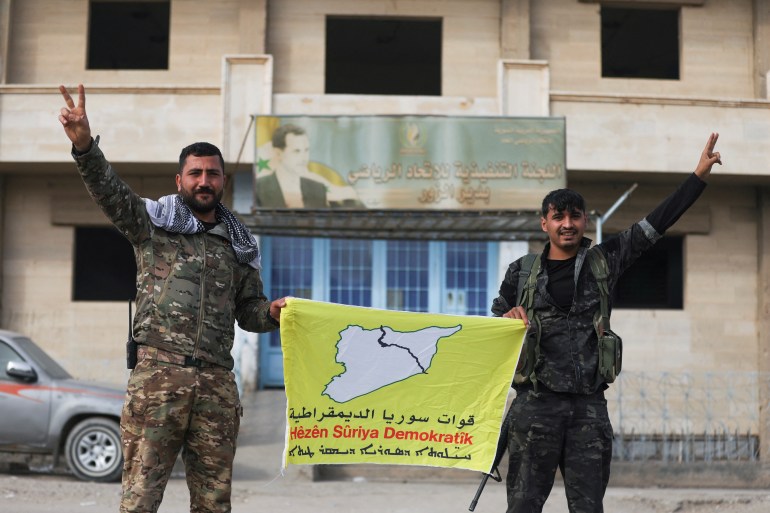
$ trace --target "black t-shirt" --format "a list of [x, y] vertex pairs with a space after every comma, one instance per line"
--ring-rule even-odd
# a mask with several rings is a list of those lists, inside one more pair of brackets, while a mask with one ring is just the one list
[[572, 305], [575, 287], [574, 284], [574, 277], [576, 256], [565, 260], [556, 260], [546, 259], [546, 268], [548, 275], [548, 281], [547, 290], [558, 307], [565, 311], [569, 311]]

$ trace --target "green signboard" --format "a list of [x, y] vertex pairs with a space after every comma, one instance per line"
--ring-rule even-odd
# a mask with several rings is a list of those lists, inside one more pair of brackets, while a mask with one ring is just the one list
[[257, 116], [256, 121], [255, 203], [258, 208], [325, 208], [475, 210], [496, 209], [537, 210], [545, 193], [566, 185], [565, 122], [563, 118], [446, 117], [432, 116]]

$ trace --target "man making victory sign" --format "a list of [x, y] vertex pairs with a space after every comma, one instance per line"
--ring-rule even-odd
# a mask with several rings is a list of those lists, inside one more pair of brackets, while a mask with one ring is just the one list
[[613, 435], [604, 394], [620, 367], [621, 340], [609, 329], [610, 298], [620, 276], [674, 224], [702, 193], [713, 165], [721, 162], [720, 154], [714, 150], [719, 134], [713, 133], [709, 138], [694, 172], [667, 198], [643, 219], [615, 236], [593, 247], [584, 234], [588, 220], [584, 200], [577, 192], [567, 189], [554, 190], [543, 199], [541, 213], [541, 228], [549, 237], [543, 253], [525, 256], [510, 264], [492, 307], [494, 315], [523, 320], [529, 327], [514, 385], [517, 394], [509, 412], [509, 468], [507, 476], [508, 513], [540, 512], [552, 488], [557, 467], [562, 472], [570, 513], [603, 512], [602, 501], [609, 478]]
[[77, 105], [64, 86], [59, 86], [66, 105], [58, 117], [72, 145], [72, 154], [88, 192], [110, 220], [134, 247], [137, 270], [136, 313], [133, 320], [133, 338], [138, 346], [120, 422], [124, 460], [121, 512], [156, 512], [177, 456], [181, 449], [191, 501], [190, 512], [231, 512], [230, 498], [233, 461], [242, 410], [232, 369], [234, 363], [231, 354], [236, 319], [241, 329], [262, 332], [276, 329], [285, 300], [270, 301], [264, 296], [260, 272], [260, 252], [250, 231], [221, 203], [225, 181], [223, 156], [217, 147], [205, 142], [194, 143], [181, 150], [176, 184], [178, 192], [155, 201], [139, 197], [115, 173], [99, 148], [99, 138], [92, 138], [88, 119], [84, 86], [79, 85]]

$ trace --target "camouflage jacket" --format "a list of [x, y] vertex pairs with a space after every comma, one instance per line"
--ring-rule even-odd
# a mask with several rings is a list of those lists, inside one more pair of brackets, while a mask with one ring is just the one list
[[235, 320], [246, 331], [261, 332], [273, 330], [279, 325], [269, 318], [269, 302], [265, 296], [259, 271], [237, 261], [226, 226], [222, 222], [207, 232], [192, 234], [172, 233], [154, 226], [151, 222], [142, 198], [133, 192], [115, 173], [99, 148], [97, 139], [90, 151], [82, 155], [73, 154], [87, 190], [105, 214], [134, 247], [137, 270], [136, 310], [133, 323], [134, 338], [139, 343], [193, 357], [232, 369], [234, 362], [231, 355]]
[[[541, 265], [537, 278], [537, 287], [534, 299], [533, 310], [541, 322], [540, 356], [535, 363], [535, 370], [538, 382], [555, 392], [589, 394], [606, 387], [604, 380], [597, 378], [598, 352], [598, 341], [593, 322], [594, 315], [600, 308], [600, 295], [597, 283], [586, 259], [588, 249], [591, 243], [590, 239], [584, 238], [577, 255], [575, 266], [575, 293], [570, 310], [566, 312], [557, 307], [547, 290], [548, 276], [546, 265]], [[640, 255], [661, 237], [649, 222], [645, 219], [597, 246], [605, 254], [609, 270], [608, 287], [613, 290], [620, 276]], [[517, 287], [521, 258], [510, 264], [500, 289], [500, 296], [493, 301], [492, 311], [497, 317], [502, 315], [518, 304]], [[541, 261], [545, 262], [549, 249], [549, 242], [541, 255]]]
[[[541, 323], [540, 354], [535, 363], [536, 379], [552, 391], [587, 394], [606, 388], [606, 384], [596, 371], [598, 363], [598, 339], [593, 323], [594, 314], [600, 310], [600, 295], [597, 282], [586, 259], [591, 240], [584, 238], [576, 257], [574, 277], [574, 295], [569, 311], [561, 310], [548, 292], [549, 279], [547, 265], [541, 265], [537, 278], [533, 308]], [[608, 285], [611, 295], [621, 275], [677, 221], [680, 217], [697, 199], [706, 187], [705, 182], [692, 173], [679, 187], [642, 220], [619, 234], [596, 246], [596, 250], [604, 252], [609, 270]], [[521, 258], [509, 266], [500, 289], [500, 296], [493, 301], [492, 312], [500, 317], [519, 302], [517, 286], [521, 262]], [[540, 261], [545, 262], [550, 246], [546, 245]]]

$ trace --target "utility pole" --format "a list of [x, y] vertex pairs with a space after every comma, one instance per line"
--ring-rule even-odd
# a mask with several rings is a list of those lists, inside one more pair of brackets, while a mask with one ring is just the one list
[[608, 210], [603, 216], [597, 211], [592, 211], [592, 213], [595, 217], [596, 227], [596, 243], [598, 244], [602, 242], [602, 237], [603, 225], [607, 220], [638, 186], [638, 183], [634, 183]]

